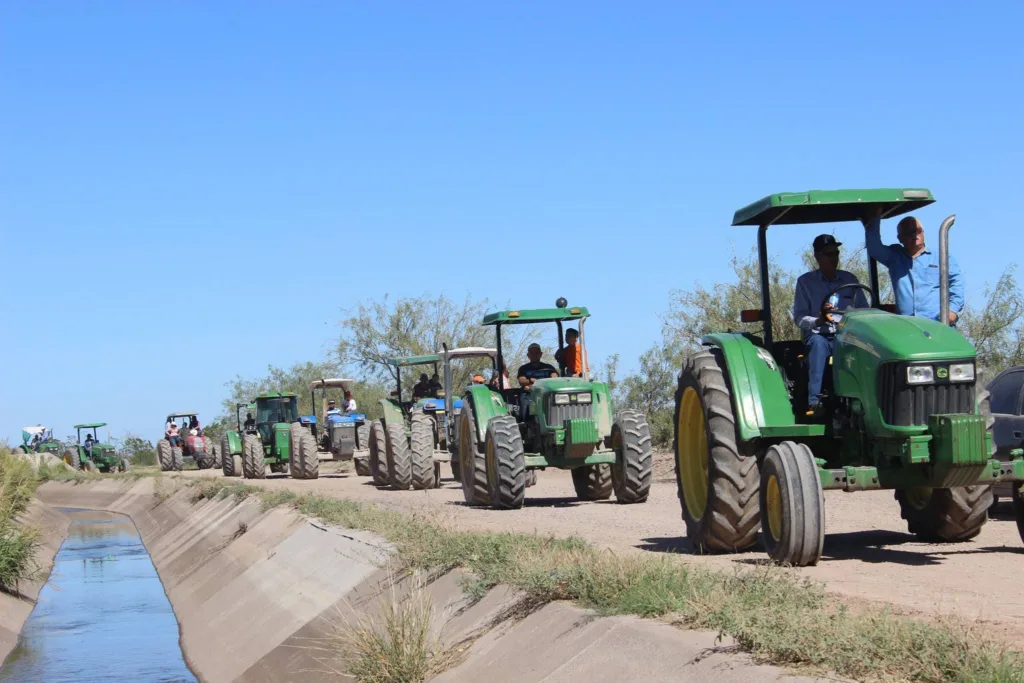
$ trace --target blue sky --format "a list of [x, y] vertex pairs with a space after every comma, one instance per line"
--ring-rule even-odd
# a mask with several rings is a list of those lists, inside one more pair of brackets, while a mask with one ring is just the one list
[[[230, 378], [322, 356], [338, 336], [340, 309], [368, 297], [433, 294], [483, 297], [524, 307], [549, 305], [558, 295], [592, 308], [588, 339], [593, 360], [618, 350], [625, 370], [657, 337], [670, 290], [724, 278], [728, 250], [753, 245], [753, 231], [727, 227], [735, 209], [768, 193], [821, 187], [928, 186], [940, 201], [920, 214], [930, 238], [945, 213], [958, 213], [951, 243], [973, 297], [1019, 256], [1024, 240], [1015, 223], [1021, 173], [1024, 54], [1017, 32], [1024, 14], [1021, 4], [858, 3], [856, 7], [824, 3], [545, 3], [249, 2], [5, 3], [0, 11], [0, 287], [0, 313], [7, 325], [0, 368], [0, 435], [15, 441], [23, 424], [49, 422], [62, 437], [76, 421], [107, 420], [115, 437], [129, 429], [155, 439], [167, 410], [185, 408], [213, 416]], [[771, 248], [793, 264], [812, 232], [779, 227]], [[851, 224], [835, 232], [855, 243], [863, 230]]]

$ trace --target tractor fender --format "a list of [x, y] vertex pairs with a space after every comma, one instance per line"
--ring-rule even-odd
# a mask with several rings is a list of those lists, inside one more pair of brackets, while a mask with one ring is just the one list
[[763, 436], [762, 428], [796, 425], [795, 417], [780, 367], [767, 349], [756, 345], [742, 333], [720, 333], [704, 336], [701, 340], [702, 345], [720, 349], [725, 361], [740, 438], [745, 441]]
[[234, 430], [229, 430], [226, 434], [228, 447], [229, 451], [229, 455], [242, 455], [242, 438], [238, 431]]
[[614, 407], [612, 403], [609, 389], [606, 383], [600, 382], [592, 382], [592, 393], [593, 399], [592, 412], [599, 435], [603, 438], [610, 437], [614, 415]]
[[478, 443], [483, 444], [485, 440], [487, 424], [493, 417], [508, 414], [508, 408], [502, 395], [483, 385], [474, 385], [467, 388], [467, 392], [463, 398], [463, 405], [467, 401], [471, 401], [477, 434]]
[[385, 428], [390, 424], [402, 425], [404, 427], [405, 420], [401, 409], [388, 399], [380, 399], [380, 403], [382, 410], [382, 423]]

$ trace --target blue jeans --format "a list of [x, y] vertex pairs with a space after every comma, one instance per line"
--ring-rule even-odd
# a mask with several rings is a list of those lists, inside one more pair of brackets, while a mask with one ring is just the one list
[[168, 440], [169, 440], [171, 447], [178, 447], [181, 440], [179, 436], [170, 436]]
[[818, 334], [811, 334], [805, 342], [807, 354], [809, 374], [808, 400], [810, 408], [815, 406], [819, 403], [818, 396], [821, 392], [825, 372], [828, 366], [828, 359], [832, 355], [834, 346], [834, 338]]

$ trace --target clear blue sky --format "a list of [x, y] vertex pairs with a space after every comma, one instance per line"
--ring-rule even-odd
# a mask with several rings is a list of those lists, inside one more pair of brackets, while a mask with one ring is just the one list
[[[229, 378], [320, 356], [335, 343], [340, 308], [369, 297], [441, 293], [544, 307], [560, 295], [592, 308], [588, 339], [595, 361], [618, 350], [626, 370], [657, 337], [670, 289], [724, 278], [728, 249], [752, 246], [754, 232], [728, 226], [733, 210], [770, 192], [837, 187], [926, 186], [940, 201], [921, 215], [930, 238], [945, 212], [959, 214], [951, 243], [974, 297], [1021, 253], [1024, 243], [1014, 204], [1020, 195], [1024, 59], [1019, 34], [1024, 12], [1020, 3], [816, 3], [248, 2], [7, 2], [0, 10], [0, 307], [6, 326], [0, 375], [1, 436], [16, 440], [22, 425], [44, 421], [63, 437], [75, 421], [107, 420], [118, 437], [126, 428], [155, 439], [168, 409], [192, 409], [213, 417]], [[779, 227], [771, 247], [791, 263], [813, 233]], [[836, 233], [855, 243], [863, 230], [851, 224]]]

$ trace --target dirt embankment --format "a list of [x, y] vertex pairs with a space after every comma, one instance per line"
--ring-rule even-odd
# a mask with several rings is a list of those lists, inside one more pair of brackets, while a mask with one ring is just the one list
[[657, 622], [628, 617], [600, 618], [567, 604], [553, 603], [536, 610], [525, 610], [521, 594], [499, 585], [477, 601], [464, 593], [462, 572], [396, 579], [387, 571], [388, 544], [368, 533], [326, 526], [284, 508], [265, 510], [254, 500], [194, 500], [188, 486], [172, 492], [173, 480], [145, 479], [134, 482], [111, 480], [77, 485], [49, 483], [39, 488], [39, 498], [49, 506], [93, 508], [129, 514], [143, 537], [181, 626], [183, 652], [191, 668], [205, 681], [340, 681], [347, 666], [336, 635], [348, 624], [377, 617], [392, 604], [425, 596], [432, 608], [433, 629], [454, 658], [452, 668], [434, 679], [440, 681], [604, 681], [643, 680], [651, 682], [689, 680], [746, 681], [811, 680], [785, 676], [775, 667], [759, 666], [729, 651], [730, 642], [716, 642], [716, 634], [688, 632]]

